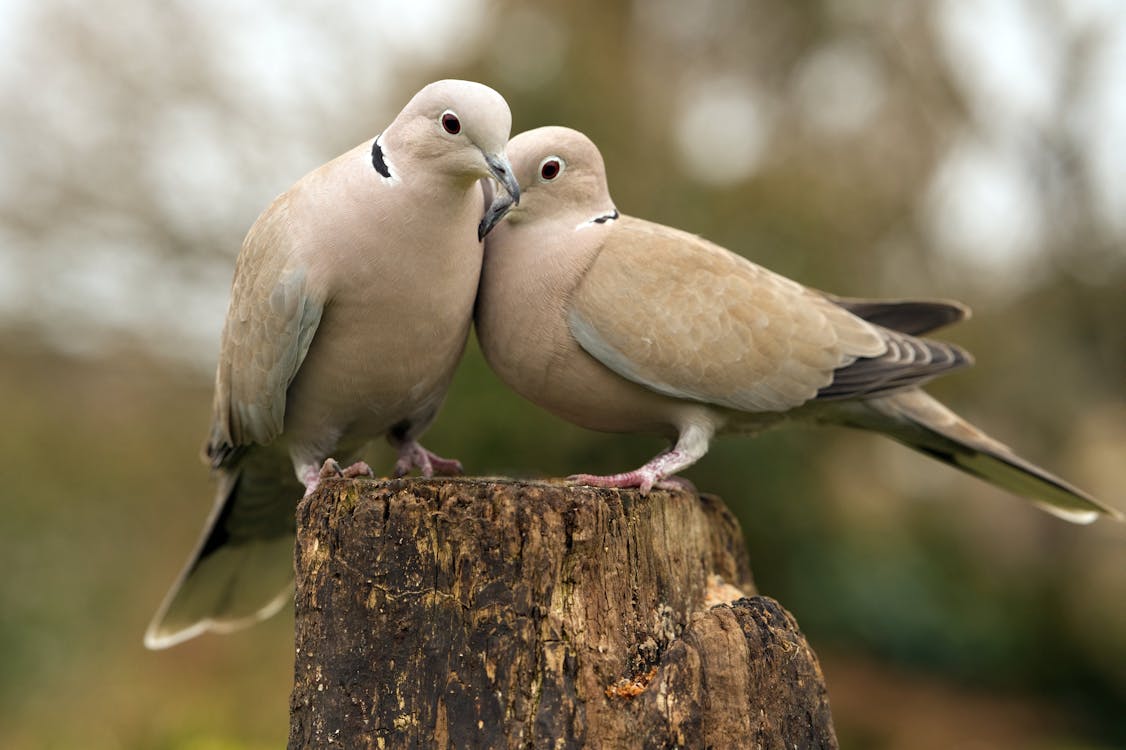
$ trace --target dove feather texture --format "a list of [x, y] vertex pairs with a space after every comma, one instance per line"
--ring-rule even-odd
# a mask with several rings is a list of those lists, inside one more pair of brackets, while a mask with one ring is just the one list
[[575, 424], [600, 431], [650, 433], [666, 436], [674, 445], [637, 470], [604, 477], [577, 474], [575, 480], [603, 486], [652, 488], [677, 483], [673, 475], [703, 457], [715, 433], [751, 434], [786, 421], [844, 425], [883, 433], [941, 461], [1033, 500], [1042, 508], [1073, 522], [1090, 522], [1099, 515], [1121, 516], [1085, 493], [1028, 462], [955, 415], [919, 388], [929, 380], [973, 363], [959, 346], [918, 336], [968, 317], [966, 306], [945, 300], [870, 300], [836, 297], [801, 285], [693, 234], [619, 213], [611, 200], [601, 153], [585, 135], [567, 128], [545, 127], [519, 134], [508, 143], [508, 154], [522, 192], [519, 207], [500, 194], [489, 211], [508, 210], [506, 218], [486, 240], [484, 265], [476, 310], [477, 335], [487, 362], [503, 381], [527, 399]]
[[[262, 213], [247, 235], [237, 261], [216, 375], [212, 428], [203, 452], [218, 478], [218, 494], [199, 545], [147, 631], [145, 641], [151, 649], [169, 646], [208, 630], [223, 632], [250, 624], [280, 609], [291, 590], [296, 503], [315, 488], [323, 473], [339, 471], [332, 455], [351, 456], [370, 440], [384, 436], [400, 451], [396, 472], [460, 469], [459, 465], [428, 452], [416, 440], [436, 417], [467, 340], [482, 260], [483, 179], [495, 180], [515, 204], [519, 195], [504, 152], [512, 119], [507, 105], [498, 92], [474, 82], [446, 80], [423, 87], [380, 134], [304, 176]], [[344, 472], [371, 472], [365, 463]]]

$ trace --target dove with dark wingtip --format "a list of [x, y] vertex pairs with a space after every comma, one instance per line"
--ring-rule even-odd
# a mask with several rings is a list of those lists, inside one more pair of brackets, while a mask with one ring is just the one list
[[507, 215], [488, 238], [475, 319], [482, 352], [499, 378], [524, 397], [565, 419], [594, 430], [668, 436], [672, 446], [636, 470], [609, 476], [575, 475], [573, 480], [598, 486], [651, 488], [679, 483], [673, 475], [703, 458], [716, 433], [752, 434], [787, 421], [845, 425], [885, 434], [937, 459], [1029, 499], [1056, 516], [1078, 523], [1120, 514], [1065, 481], [1028, 462], [954, 414], [919, 387], [931, 379], [971, 364], [970, 356], [957, 346], [919, 336], [966, 317], [968, 309], [954, 302], [839, 298], [802, 286], [695, 235], [618, 213], [610, 196], [601, 154], [583, 133], [550, 126], [517, 135], [507, 151], [523, 194], [518, 208], [499, 194], [486, 215]]
[[149, 648], [167, 647], [205, 631], [230, 631], [266, 618], [286, 603], [292, 588], [296, 503], [325, 476], [370, 474], [363, 462], [341, 470], [331, 455], [352, 455], [368, 440], [384, 435], [398, 450], [397, 475], [418, 468], [425, 475], [460, 471], [460, 463], [438, 457], [418, 444], [418, 438], [436, 416], [467, 340], [482, 259], [481, 238], [493, 225], [483, 221], [482, 180], [495, 180], [514, 203], [519, 192], [504, 152], [512, 121], [508, 105], [496, 91], [477, 83], [446, 80], [423, 87], [382, 133], [305, 176], [269, 206], [251, 228], [238, 258], [217, 370], [212, 427], [204, 452], [218, 479], [218, 495], [198, 548], [157, 613], [144, 638]]

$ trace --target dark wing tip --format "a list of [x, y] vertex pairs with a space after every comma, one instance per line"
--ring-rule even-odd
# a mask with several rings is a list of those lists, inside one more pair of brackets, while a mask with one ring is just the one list
[[914, 336], [918, 336], [967, 319], [971, 316], [971, 309], [962, 303], [952, 300], [874, 300], [838, 297], [831, 295], [826, 295], [829, 300], [868, 322], [884, 328]]
[[816, 399], [832, 400], [881, 396], [895, 391], [918, 386], [936, 377], [973, 364], [973, 356], [961, 347], [950, 343], [918, 338], [890, 330], [882, 330], [887, 346], [884, 355], [861, 358], [834, 371], [832, 382], [818, 391]]

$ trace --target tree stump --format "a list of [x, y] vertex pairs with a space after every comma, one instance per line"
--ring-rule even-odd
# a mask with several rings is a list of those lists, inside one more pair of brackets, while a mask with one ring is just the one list
[[298, 509], [295, 684], [291, 702], [290, 748], [837, 748], [820, 666], [791, 615], [771, 599], [755, 596], [739, 524], [718, 498], [685, 492], [605, 490], [543, 480], [327, 480]]

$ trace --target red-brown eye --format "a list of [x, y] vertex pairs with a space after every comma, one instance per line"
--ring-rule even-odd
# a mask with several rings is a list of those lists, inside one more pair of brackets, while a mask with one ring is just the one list
[[549, 156], [542, 161], [540, 167], [540, 177], [545, 182], [554, 180], [561, 174], [564, 168], [564, 163], [559, 157], [553, 156]]
[[447, 111], [442, 114], [440, 119], [443, 127], [448, 133], [455, 135], [459, 133], [461, 129], [461, 125], [458, 116], [451, 111]]

